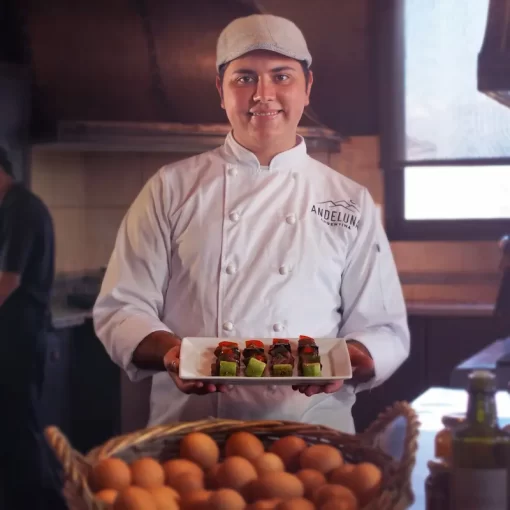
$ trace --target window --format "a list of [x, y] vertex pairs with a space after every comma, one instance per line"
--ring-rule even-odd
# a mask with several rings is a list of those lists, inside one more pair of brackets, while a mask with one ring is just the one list
[[406, 220], [465, 220], [510, 218], [510, 166], [503, 165], [482, 167], [478, 166], [464, 166], [456, 165], [449, 166], [411, 167], [405, 169], [404, 185], [404, 216]]
[[383, 95], [381, 146], [385, 178], [387, 231], [391, 239], [496, 239], [504, 233], [510, 233], [510, 109], [477, 91], [477, 73], [478, 57], [484, 37], [490, 0], [395, 0], [387, 3], [383, 19], [387, 26], [381, 41], [384, 53], [381, 80]]

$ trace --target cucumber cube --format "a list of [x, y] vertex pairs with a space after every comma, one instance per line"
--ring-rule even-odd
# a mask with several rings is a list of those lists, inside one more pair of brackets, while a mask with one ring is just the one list
[[319, 377], [322, 375], [321, 371], [321, 367], [320, 363], [303, 363], [302, 368], [303, 376], [308, 377]]
[[219, 375], [221, 376], [228, 377], [235, 377], [237, 374], [237, 364], [236, 362], [224, 361], [220, 361], [220, 371]]
[[293, 372], [293, 368], [292, 365], [288, 364], [277, 364], [272, 366], [272, 372], [273, 376], [280, 377], [291, 377]]
[[249, 361], [246, 367], [245, 374], [248, 377], [261, 377], [263, 374], [267, 364], [257, 359], [252, 357]]

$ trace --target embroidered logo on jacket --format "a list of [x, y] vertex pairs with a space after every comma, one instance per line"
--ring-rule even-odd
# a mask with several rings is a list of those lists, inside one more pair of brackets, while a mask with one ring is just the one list
[[317, 215], [322, 221], [330, 226], [340, 226], [350, 230], [358, 227], [360, 219], [360, 208], [351, 200], [348, 201], [344, 200], [336, 201], [328, 200], [312, 205], [311, 212]]

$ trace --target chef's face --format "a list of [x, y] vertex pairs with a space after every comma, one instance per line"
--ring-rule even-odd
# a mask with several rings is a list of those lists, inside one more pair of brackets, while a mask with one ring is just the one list
[[283, 152], [295, 145], [297, 127], [306, 105], [308, 105], [313, 78], [310, 70], [307, 78], [300, 62], [273, 52], [261, 50], [249, 53], [229, 63], [222, 79], [217, 77], [217, 86], [221, 99], [221, 103], [233, 128], [234, 136], [239, 143], [256, 152], [258, 147], [279, 146]]

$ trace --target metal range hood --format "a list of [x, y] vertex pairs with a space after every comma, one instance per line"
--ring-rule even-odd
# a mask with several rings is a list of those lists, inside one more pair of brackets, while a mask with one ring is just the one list
[[506, 106], [510, 107], [510, 0], [490, 0], [485, 34], [481, 50], [478, 57], [478, 90]]
[[[27, 50], [33, 75], [31, 143], [33, 147], [66, 150], [97, 150], [199, 152], [219, 145], [230, 128], [215, 87], [215, 51], [217, 38], [223, 27], [234, 18], [264, 11], [254, 0], [225, 0], [218, 2], [207, 0], [170, 1], [166, 0], [75, 0], [71, 2], [56, 0], [18, 0]], [[311, 150], [339, 151], [342, 137], [336, 130], [322, 124], [312, 110], [307, 109], [299, 129]]]
[[[53, 140], [37, 141], [32, 144], [36, 147], [45, 149], [139, 152], [176, 152], [189, 153], [210, 150], [222, 144], [230, 129], [230, 124], [189, 124], [167, 123], [131, 122], [63, 121], [58, 121], [57, 126], [57, 134]], [[342, 137], [332, 130], [321, 127], [298, 127], [298, 133], [306, 139], [307, 149], [311, 152], [339, 152]]]

